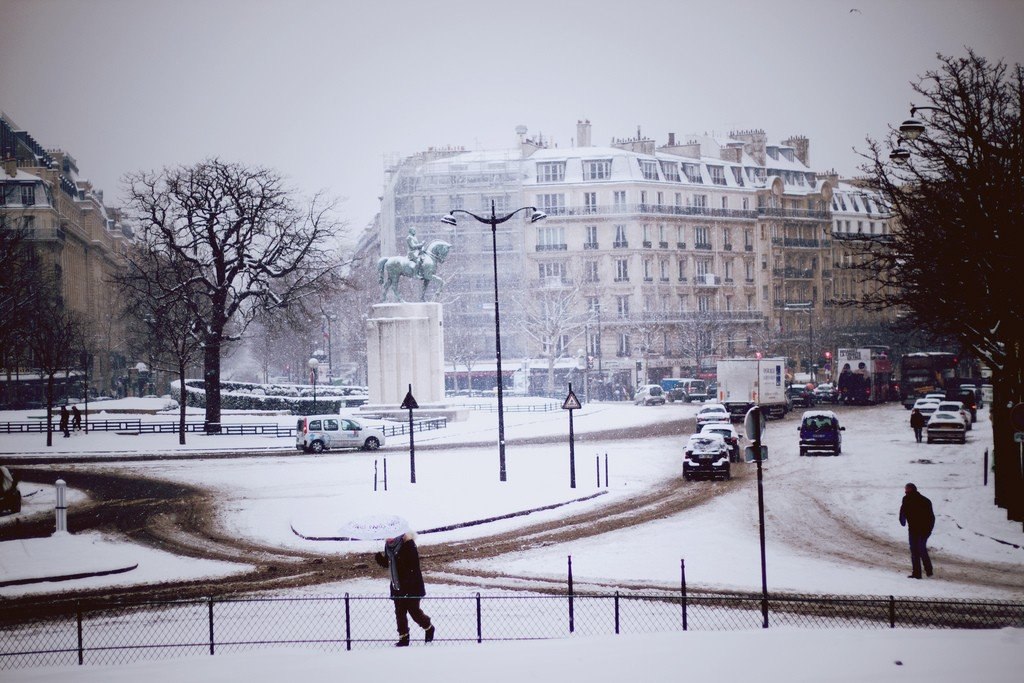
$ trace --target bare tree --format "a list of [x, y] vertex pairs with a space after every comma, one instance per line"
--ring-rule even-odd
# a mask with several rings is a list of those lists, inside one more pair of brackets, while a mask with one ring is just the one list
[[130, 255], [131, 277], [149, 278], [157, 288], [157, 300], [181, 298], [203, 343], [207, 430], [218, 431], [221, 412], [220, 375], [224, 344], [238, 339], [258, 309], [281, 309], [337, 286], [340, 263], [331, 252], [340, 226], [333, 217], [334, 205], [319, 195], [303, 206], [275, 171], [212, 159], [189, 167], [168, 168], [158, 172], [139, 172], [128, 176], [129, 206], [139, 227], [138, 236], [141, 254], [160, 254], [184, 276], [173, 284], [147, 274], [152, 259]]
[[83, 325], [78, 315], [69, 309], [58, 294], [56, 284], [48, 278], [43, 278], [33, 283], [30, 305], [33, 313], [27, 318], [25, 339], [42, 377], [45, 381], [45, 395], [47, 410], [47, 447], [52, 446], [52, 422], [50, 418], [55, 404], [55, 379], [57, 374], [77, 368], [80, 351], [83, 345]]
[[[131, 271], [117, 278], [126, 297], [126, 314], [134, 324], [137, 339], [144, 335], [151, 371], [155, 372], [158, 368], [172, 371], [179, 378], [179, 444], [186, 444], [186, 430], [187, 388], [185, 382], [187, 370], [201, 355], [203, 336], [200, 329], [199, 320], [194, 314], [193, 299], [199, 299], [197, 279], [187, 269], [188, 263], [174, 262], [167, 252], [152, 250], [135, 254]], [[134, 270], [141, 265], [141, 272]], [[190, 287], [181, 283], [193, 283]]]
[[727, 317], [718, 311], [709, 310], [692, 312], [682, 314], [682, 320], [676, 329], [676, 335], [679, 342], [681, 355], [685, 359], [693, 359], [694, 374], [698, 374], [706, 359], [718, 350], [721, 356], [720, 349], [729, 337], [734, 325]]
[[[886, 199], [895, 218], [890, 236], [868, 245], [865, 269], [877, 288], [861, 305], [874, 308], [894, 306], [911, 317], [918, 327], [937, 336], [952, 336], [992, 369], [994, 400], [991, 406], [995, 449], [996, 501], [1014, 521], [1024, 521], [1024, 486], [1010, 422], [1010, 406], [1024, 402], [1024, 293], [1019, 276], [1020, 236], [1024, 230], [1024, 70], [1019, 64], [1011, 67], [968, 51], [967, 57], [938, 56], [939, 66], [911, 85], [921, 99], [915, 113], [923, 120], [924, 134], [883, 144], [869, 139], [868, 165], [875, 187]], [[898, 146], [901, 152], [893, 157], [885, 153]]]
[[555, 390], [554, 381], [554, 368], [556, 359], [572, 353], [573, 344], [583, 335], [590, 316], [583, 304], [578, 280], [570, 278], [542, 284], [539, 289], [514, 295], [515, 308], [519, 315], [517, 322], [522, 330], [538, 347], [541, 356], [547, 360], [547, 392], [553, 395]]

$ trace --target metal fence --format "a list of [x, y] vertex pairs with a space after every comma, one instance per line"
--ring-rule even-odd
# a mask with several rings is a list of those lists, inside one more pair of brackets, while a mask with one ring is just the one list
[[[910, 599], [890, 597], [850, 597], [795, 595], [770, 597], [765, 605], [760, 595], [728, 596], [624, 592], [607, 593], [508, 594], [431, 597], [421, 603], [437, 628], [436, 644], [472, 643], [691, 630], [718, 631], [762, 628], [766, 606], [770, 625], [816, 629], [971, 628], [1024, 627], [1024, 602]], [[396, 638], [393, 608], [389, 597], [345, 596], [269, 598], [213, 598], [164, 602], [78, 604], [72, 611], [43, 619], [19, 621], [13, 613], [0, 614], [0, 669], [70, 665], [119, 664], [142, 660], [223, 653], [262, 648], [300, 648], [336, 651], [390, 646]]]
[[[145, 434], [178, 433], [180, 425], [177, 421], [143, 421], [139, 419], [123, 419], [121, 420], [89, 420], [87, 427], [89, 431], [102, 432], [116, 432], [132, 434]], [[268, 423], [221, 423], [214, 434], [227, 435], [259, 435], [273, 437], [295, 437], [296, 427]], [[0, 422], [0, 433], [45, 433], [47, 429], [46, 423], [40, 421]], [[413, 430], [418, 432], [442, 429], [447, 426], [447, 419], [442, 417], [414, 421]], [[409, 433], [409, 424], [404, 422], [384, 425], [383, 429], [385, 436], [392, 437]], [[200, 421], [186, 422], [184, 431], [194, 433], [206, 433], [207, 423]], [[51, 430], [57, 434], [60, 430], [54, 426]]]

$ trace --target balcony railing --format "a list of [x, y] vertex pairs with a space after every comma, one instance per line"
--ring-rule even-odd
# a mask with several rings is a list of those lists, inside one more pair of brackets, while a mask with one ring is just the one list
[[694, 246], [695, 249], [700, 250], [713, 250], [713, 245], [709, 243], [696, 243]]
[[628, 248], [628, 241], [623, 240], [613, 242], [613, 248], [619, 249], [622, 248]]
[[561, 244], [536, 244], [536, 252], [549, 251], [567, 251], [567, 244], [563, 243]]
[[652, 242], [646, 240], [642, 242], [642, 246], [645, 248], [651, 248], [652, 246]]
[[599, 248], [599, 246], [598, 242], [585, 242], [583, 246], [584, 246], [585, 251], [587, 249], [593, 249], [595, 250]]
[[829, 219], [831, 216], [831, 212], [826, 210], [785, 208], [762, 207], [758, 207], [757, 214], [762, 217], [793, 218], [797, 219], [818, 220]]

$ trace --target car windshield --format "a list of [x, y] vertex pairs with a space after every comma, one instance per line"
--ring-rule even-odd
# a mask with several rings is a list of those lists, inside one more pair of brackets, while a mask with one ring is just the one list
[[804, 428], [814, 431], [819, 431], [832, 429], [834, 420], [827, 416], [822, 415], [818, 416], [813, 416], [804, 419], [803, 424]]
[[959, 415], [947, 412], [937, 412], [933, 414], [932, 419], [937, 421], [942, 420], [959, 421], [960, 419]]

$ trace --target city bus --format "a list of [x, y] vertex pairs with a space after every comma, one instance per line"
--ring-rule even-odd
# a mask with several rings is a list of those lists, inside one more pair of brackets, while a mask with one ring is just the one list
[[910, 409], [917, 399], [930, 392], [943, 391], [954, 387], [959, 375], [957, 354], [946, 352], [917, 352], [903, 355], [900, 364], [900, 385], [901, 401], [905, 408]]

